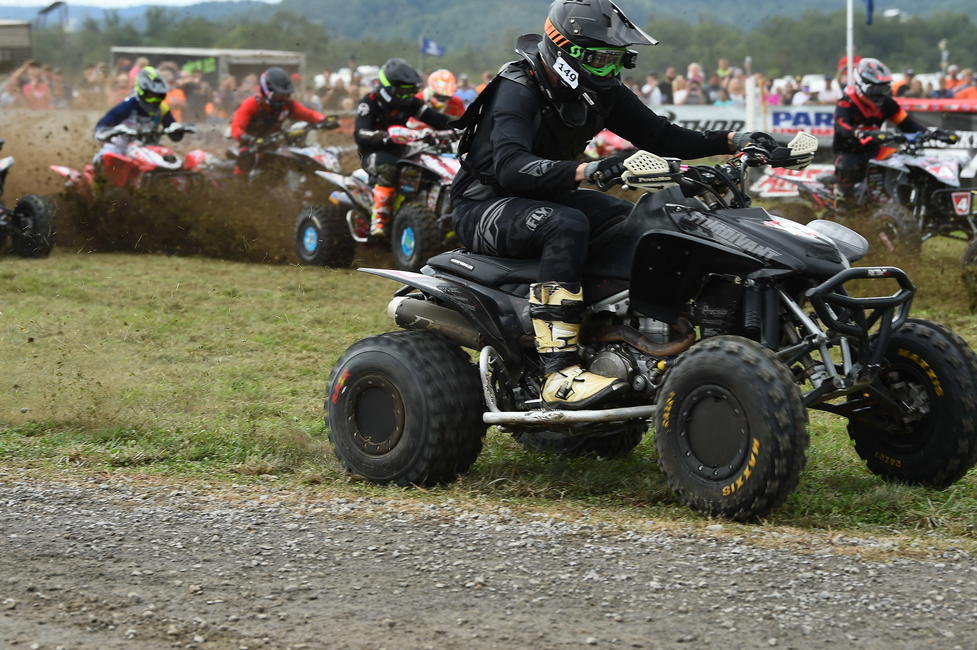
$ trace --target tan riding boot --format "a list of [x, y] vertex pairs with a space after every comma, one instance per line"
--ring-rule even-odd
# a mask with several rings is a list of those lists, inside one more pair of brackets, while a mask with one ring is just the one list
[[535, 334], [535, 344], [543, 363], [545, 376], [541, 390], [541, 398], [545, 408], [566, 409], [585, 409], [625, 388], [627, 384], [621, 380], [596, 374], [585, 370], [581, 367], [577, 344], [584, 309], [582, 289], [576, 284], [545, 282], [530, 285], [530, 312]]

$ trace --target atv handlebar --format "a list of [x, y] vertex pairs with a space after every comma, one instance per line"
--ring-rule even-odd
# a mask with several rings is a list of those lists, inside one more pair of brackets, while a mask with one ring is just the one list
[[928, 142], [941, 142], [947, 144], [954, 144], [959, 142], [959, 134], [940, 128], [925, 131], [902, 133], [895, 133], [883, 131], [867, 131], [861, 132], [862, 139], [868, 139], [883, 144], [905, 144], [907, 149], [917, 148]]
[[265, 136], [256, 137], [245, 135], [240, 138], [241, 145], [250, 145], [259, 150], [267, 150], [276, 148], [283, 143], [294, 145], [304, 145], [306, 135], [312, 130], [331, 130], [341, 127], [338, 116], [327, 116], [324, 120], [313, 123], [301, 121], [293, 123], [289, 128], [275, 132]]
[[171, 137], [175, 135], [181, 136], [188, 133], [196, 133], [197, 129], [193, 125], [174, 122], [168, 127], [162, 130], [157, 128], [147, 129], [136, 129], [123, 125], [114, 126], [96, 133], [96, 138], [100, 141], [104, 142], [109, 140], [114, 137], [121, 135], [126, 135], [145, 144], [158, 144], [160, 139], [163, 135], [167, 135]]

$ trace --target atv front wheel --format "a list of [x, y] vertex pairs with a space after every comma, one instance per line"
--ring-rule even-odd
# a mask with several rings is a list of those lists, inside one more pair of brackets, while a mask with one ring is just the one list
[[355, 251], [355, 242], [350, 235], [343, 209], [331, 203], [320, 206], [307, 206], [302, 209], [295, 224], [295, 252], [301, 264], [342, 268], [349, 267], [352, 263]]
[[635, 420], [622, 423], [616, 426], [613, 432], [601, 435], [566, 437], [559, 437], [549, 433], [532, 431], [516, 432], [512, 435], [517, 443], [528, 451], [554, 453], [570, 456], [594, 455], [601, 458], [615, 458], [625, 456], [635, 448], [641, 441], [648, 428], [647, 422], [643, 420]]
[[965, 288], [970, 298], [970, 304], [971, 310], [977, 311], [977, 237], [968, 244], [964, 253], [962, 262], [963, 268], [963, 280]]
[[12, 236], [12, 246], [14, 253], [21, 257], [36, 258], [48, 257], [53, 247], [55, 231], [54, 221], [55, 217], [55, 210], [53, 202], [46, 197], [35, 195], [27, 195], [19, 199], [13, 213], [14, 229]]
[[896, 200], [892, 200], [879, 205], [872, 214], [871, 220], [876, 233], [877, 240], [891, 252], [898, 250], [913, 254], [918, 254], [922, 244], [922, 238], [918, 224], [912, 213], [903, 205]]
[[440, 334], [418, 331], [401, 331], [374, 336], [357, 342], [346, 351], [333, 370], [325, 404], [330, 438], [337, 456], [348, 471], [375, 483], [393, 482], [399, 485], [425, 485], [449, 482], [470, 468], [480, 452], [487, 425], [482, 422], [484, 402], [477, 370], [463, 351]]
[[960, 479], [977, 461], [977, 356], [963, 340], [941, 325], [921, 319], [911, 319], [892, 334], [884, 355], [882, 373], [874, 386], [889, 404], [899, 407], [898, 413], [880, 404], [850, 419], [847, 431], [855, 444], [855, 451], [866, 463], [869, 470], [887, 480], [945, 488]]
[[660, 466], [671, 488], [682, 502], [700, 512], [740, 521], [754, 520], [764, 516], [780, 505], [797, 485], [808, 445], [807, 414], [791, 372], [769, 350], [748, 339], [731, 336], [719, 336], [706, 339], [681, 355], [667, 374], [661, 390], [655, 417], [656, 441]]
[[393, 223], [391, 242], [391, 248], [395, 265], [400, 270], [417, 272], [424, 266], [429, 258], [440, 252], [443, 242], [437, 217], [430, 209], [415, 203], [405, 204], [397, 213]]

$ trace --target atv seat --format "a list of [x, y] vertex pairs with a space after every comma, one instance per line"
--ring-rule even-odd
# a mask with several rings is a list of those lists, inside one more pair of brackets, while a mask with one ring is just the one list
[[496, 287], [506, 284], [529, 284], [537, 281], [540, 259], [524, 259], [502, 258], [471, 253], [461, 249], [436, 255], [428, 260], [428, 265], [438, 270], [465, 278], [484, 285]]

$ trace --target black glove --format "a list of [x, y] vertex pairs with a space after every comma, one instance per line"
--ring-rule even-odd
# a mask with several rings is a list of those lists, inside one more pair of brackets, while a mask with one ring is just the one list
[[255, 142], [255, 137], [248, 134], [242, 134], [239, 138], [239, 143], [243, 146], [249, 146]]
[[387, 132], [384, 130], [377, 130], [373, 131], [369, 130], [359, 130], [357, 133], [358, 138], [362, 144], [368, 144], [379, 145], [387, 143]]
[[612, 181], [620, 177], [625, 171], [624, 163], [625, 157], [616, 156], [610, 156], [588, 163], [584, 169], [584, 178], [602, 189], [610, 187]]
[[930, 138], [951, 144], [955, 143], [959, 141], [959, 136], [957, 133], [941, 128], [934, 128], [929, 131]]
[[771, 152], [781, 145], [770, 135], [764, 132], [757, 131], [755, 132], [734, 132], [732, 139], [732, 144], [735, 151], [740, 151], [751, 144], [758, 146], [766, 151]]

